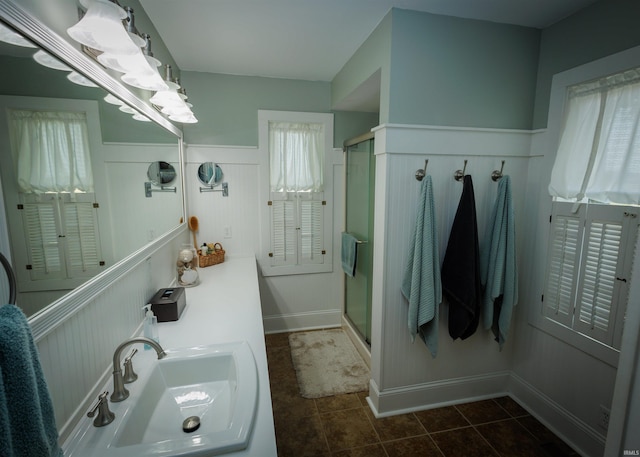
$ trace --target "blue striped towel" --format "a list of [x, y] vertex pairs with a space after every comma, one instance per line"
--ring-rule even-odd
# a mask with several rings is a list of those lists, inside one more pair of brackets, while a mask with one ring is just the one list
[[510, 177], [506, 175], [499, 180], [497, 195], [485, 239], [484, 247], [481, 254], [481, 272], [484, 291], [483, 296], [483, 323], [486, 330], [491, 327], [501, 350], [509, 331], [512, 312], [517, 303], [518, 297], [518, 284], [516, 260], [515, 237], [515, 225], [511, 194]]
[[442, 291], [439, 261], [439, 254], [431, 176], [426, 176], [422, 181], [414, 230], [412, 234], [404, 276], [401, 288], [402, 293], [409, 303], [408, 320], [408, 328], [413, 342], [418, 332], [434, 358], [436, 357], [438, 348], [439, 306], [442, 301]]

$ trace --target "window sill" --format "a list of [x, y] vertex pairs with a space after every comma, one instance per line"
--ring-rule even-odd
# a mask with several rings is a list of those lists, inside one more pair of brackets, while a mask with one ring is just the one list
[[268, 264], [268, 260], [263, 262], [259, 262], [262, 276], [264, 277], [277, 276], [283, 276], [303, 274], [330, 273], [333, 271], [332, 265], [328, 264], [304, 265], [294, 265], [272, 266]]
[[620, 351], [591, 338], [544, 316], [541, 315], [529, 320], [529, 324], [536, 328], [581, 351], [617, 369]]

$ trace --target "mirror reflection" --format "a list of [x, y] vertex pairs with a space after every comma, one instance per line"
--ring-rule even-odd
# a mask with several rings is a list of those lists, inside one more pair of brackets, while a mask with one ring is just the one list
[[202, 184], [207, 186], [214, 187], [222, 183], [223, 175], [222, 169], [219, 166], [219, 165], [212, 162], [205, 162], [200, 165], [198, 169], [198, 179]]
[[174, 166], [164, 161], [157, 161], [150, 164], [147, 171], [147, 175], [149, 179], [154, 185], [158, 186], [162, 186], [170, 184], [175, 180], [176, 176], [176, 172]]
[[0, 179], [5, 211], [0, 220], [6, 232], [18, 284], [17, 302], [27, 315], [31, 315], [180, 224], [183, 211], [181, 193], [165, 193], [148, 200], [139, 190], [140, 177], [148, 173], [164, 185], [171, 182], [180, 190], [178, 138], [95, 85], [49, 53], [38, 52], [38, 63], [34, 56], [38, 50], [27, 40], [28, 47], [0, 42], [0, 61], [4, 70], [0, 76]]

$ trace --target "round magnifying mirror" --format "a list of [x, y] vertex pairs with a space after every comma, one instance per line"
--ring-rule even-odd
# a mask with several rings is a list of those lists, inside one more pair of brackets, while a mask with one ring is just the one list
[[176, 172], [174, 167], [170, 164], [166, 162], [162, 161], [158, 161], [150, 164], [147, 174], [149, 179], [154, 185], [159, 186], [167, 185], [173, 182], [176, 177]]
[[207, 186], [213, 187], [219, 185], [222, 181], [223, 177], [223, 173], [220, 167], [216, 164], [212, 162], [205, 162], [200, 165], [198, 169], [198, 178], [201, 183]]

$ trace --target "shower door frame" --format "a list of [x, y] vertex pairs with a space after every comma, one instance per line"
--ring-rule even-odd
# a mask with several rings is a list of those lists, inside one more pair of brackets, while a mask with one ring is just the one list
[[[343, 231], [347, 231], [347, 169], [348, 161], [347, 157], [349, 148], [365, 141], [375, 140], [375, 136], [374, 132], [368, 132], [350, 139], [345, 140], [343, 144], [344, 163], [343, 184], [344, 194], [343, 217]], [[344, 302], [342, 315], [344, 320], [350, 328], [352, 336], [357, 337], [367, 352], [370, 352], [371, 343], [370, 338], [363, 334], [347, 313], [347, 282], [349, 279], [343, 274], [344, 281], [343, 286], [343, 300]], [[370, 275], [368, 285], [368, 303], [365, 305], [370, 309], [366, 310], [369, 314], [368, 320], [370, 321], [371, 307], [371, 297], [372, 279]], [[371, 234], [366, 241], [368, 249], [372, 250], [373, 246], [373, 236], [371, 227], [369, 230]], [[371, 156], [370, 160], [375, 161], [374, 151], [372, 149], [369, 153]], [[374, 252], [370, 252], [371, 259]], [[369, 198], [374, 197], [370, 194]], [[372, 220], [371, 214], [369, 217]], [[371, 333], [371, 328], [368, 332]]]

